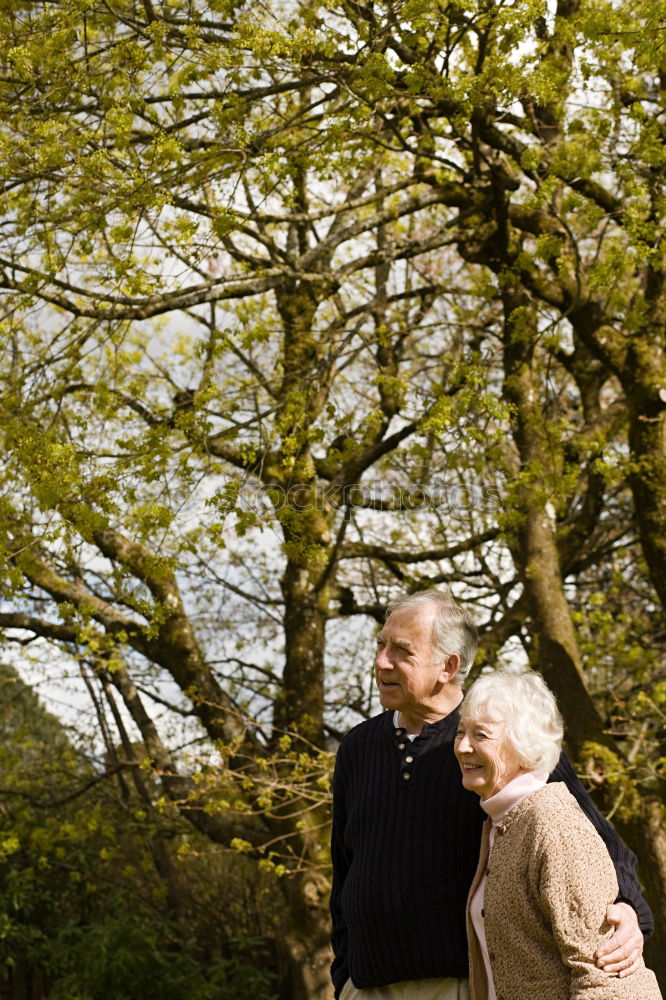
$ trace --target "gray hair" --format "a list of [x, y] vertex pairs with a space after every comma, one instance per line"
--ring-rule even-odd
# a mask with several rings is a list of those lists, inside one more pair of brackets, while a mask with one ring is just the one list
[[411, 607], [432, 606], [435, 611], [431, 641], [433, 652], [443, 660], [454, 654], [460, 656], [460, 668], [455, 679], [456, 684], [461, 684], [468, 675], [473, 665], [478, 645], [478, 630], [470, 615], [462, 608], [457, 605], [448, 591], [441, 591], [433, 588], [398, 598], [388, 604], [386, 618], [395, 611]]
[[520, 757], [521, 766], [529, 770], [551, 772], [559, 760], [563, 735], [563, 721], [553, 694], [547, 686], [540, 674], [530, 670], [515, 671], [495, 670], [481, 676], [472, 684], [461, 706], [461, 716], [463, 720], [481, 713], [487, 716], [490, 721], [504, 723], [506, 736]]

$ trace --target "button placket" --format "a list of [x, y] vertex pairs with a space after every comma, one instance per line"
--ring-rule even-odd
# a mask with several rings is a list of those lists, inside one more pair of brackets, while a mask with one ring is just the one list
[[414, 751], [414, 741], [408, 739], [406, 731], [402, 728], [395, 731], [395, 735], [396, 747], [400, 755], [399, 779], [400, 783], [403, 787], [407, 787], [413, 779], [413, 765], [417, 755]]

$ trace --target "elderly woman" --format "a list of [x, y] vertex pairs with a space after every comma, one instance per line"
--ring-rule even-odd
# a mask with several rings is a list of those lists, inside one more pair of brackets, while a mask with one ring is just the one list
[[616, 978], [595, 967], [594, 953], [603, 939], [613, 931], [606, 919], [606, 907], [619, 895], [615, 872], [604, 844], [563, 783], [546, 781], [558, 761], [564, 727], [554, 698], [540, 676], [534, 672], [512, 673], [497, 671], [477, 679], [463, 701], [455, 746], [464, 786], [478, 794], [487, 815], [479, 865], [468, 899], [468, 931], [472, 1000], [662, 1000], [654, 974], [644, 966], [628, 978]]

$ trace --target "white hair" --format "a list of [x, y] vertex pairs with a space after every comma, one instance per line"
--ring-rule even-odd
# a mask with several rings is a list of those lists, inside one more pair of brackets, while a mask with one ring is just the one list
[[554, 696], [539, 673], [529, 670], [515, 671], [495, 670], [481, 675], [470, 688], [461, 706], [461, 716], [463, 720], [471, 716], [486, 715], [490, 721], [504, 723], [506, 736], [519, 756], [521, 765], [528, 770], [551, 772], [559, 760], [563, 735], [563, 721]]
[[443, 660], [456, 653], [460, 658], [460, 667], [455, 678], [455, 683], [460, 684], [468, 675], [473, 665], [478, 645], [478, 632], [474, 621], [464, 609], [457, 605], [448, 591], [437, 590], [433, 588], [402, 597], [390, 602], [387, 608], [387, 617], [394, 612], [409, 607], [431, 606], [434, 610], [433, 624], [431, 641], [434, 654]]

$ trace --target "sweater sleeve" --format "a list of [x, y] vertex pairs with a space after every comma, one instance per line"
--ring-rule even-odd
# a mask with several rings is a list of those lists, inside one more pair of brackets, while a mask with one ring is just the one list
[[571, 971], [570, 1000], [623, 1000], [640, 997], [644, 1000], [660, 997], [654, 974], [643, 966], [630, 979], [620, 980], [595, 967], [594, 954], [602, 939], [611, 933], [611, 927], [605, 920], [606, 906], [615, 893], [617, 886], [610, 860], [594, 831], [580, 818], [570, 816], [566, 822], [546, 822], [539, 831], [540, 879], [540, 897], [542, 908], [548, 919], [562, 959]]
[[333, 780], [333, 811], [331, 849], [332, 871], [332, 885], [330, 901], [332, 924], [331, 942], [334, 958], [331, 967], [331, 976], [335, 992], [337, 998], [349, 976], [347, 961], [347, 929], [344, 921], [340, 899], [342, 890], [350, 865], [351, 859], [344, 842], [344, 834], [346, 822], [346, 804], [343, 756], [345, 751], [338, 751]]
[[567, 756], [563, 753], [549, 780], [564, 782], [584, 813], [604, 842], [614, 867], [619, 887], [619, 895], [617, 901], [627, 902], [636, 912], [640, 928], [646, 940], [650, 937], [654, 928], [652, 912], [643, 896], [637, 877], [637, 859], [633, 852], [626, 846], [610, 823], [600, 812], [577, 776]]

